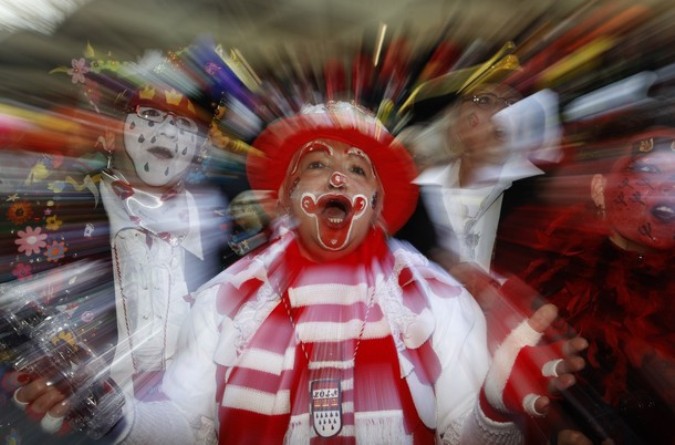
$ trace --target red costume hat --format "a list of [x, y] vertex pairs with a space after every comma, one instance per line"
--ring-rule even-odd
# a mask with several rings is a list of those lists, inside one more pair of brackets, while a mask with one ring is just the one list
[[262, 152], [261, 156], [250, 155], [247, 162], [247, 173], [252, 188], [277, 192], [287, 176], [289, 165], [297, 152], [308, 143], [317, 139], [325, 138], [347, 143], [364, 151], [371, 159], [384, 192], [382, 216], [388, 233], [393, 234], [405, 223], [415, 209], [418, 193], [417, 187], [412, 182], [417, 173], [412, 159], [408, 151], [387, 130], [382, 123], [362, 109], [344, 102], [330, 103], [312, 107], [294, 116], [278, 120], [269, 125], [258, 137], [253, 145]]

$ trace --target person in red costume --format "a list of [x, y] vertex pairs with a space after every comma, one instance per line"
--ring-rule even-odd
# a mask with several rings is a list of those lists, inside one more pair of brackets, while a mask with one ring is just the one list
[[[675, 420], [675, 313], [672, 298], [675, 293], [675, 187], [675, 127], [657, 126], [642, 130], [627, 140], [623, 138], [597, 150], [607, 169], [595, 168], [591, 181], [590, 193], [594, 206], [572, 207], [557, 218], [543, 234], [541, 248], [549, 253], [546, 257], [536, 260], [522, 273], [521, 279], [537, 292], [535, 308], [542, 300], [556, 305], [570, 335], [583, 334], [590, 344], [587, 354], [588, 365], [579, 375], [581, 384], [570, 390], [548, 418], [557, 420], [544, 427], [543, 434], [556, 434], [561, 429], [561, 437], [582, 433], [585, 437], [578, 443], [655, 444], [672, 444], [672, 426]], [[522, 287], [507, 282], [502, 289], [517, 305], [524, 305]]]
[[[210, 281], [194, 294], [195, 304], [181, 334], [180, 347], [162, 382], [163, 401], [130, 403], [132, 408], [112, 433], [125, 444], [245, 443], [379, 443], [518, 444], [523, 439], [516, 422], [526, 416], [545, 416], [554, 391], [574, 385], [574, 373], [585, 366], [579, 354], [588, 344], [579, 336], [552, 348], [538, 344], [558, 313], [547, 304], [507, 334], [492, 358], [488, 350], [484, 315], [472, 296], [445, 272], [416, 251], [387, 236], [403, 224], [415, 207], [414, 167], [408, 153], [371, 114], [351, 104], [338, 102], [306, 107], [300, 114], [271, 123], [253, 143], [265, 156], [249, 157], [248, 174], [252, 187], [276, 191], [282, 217], [274, 223], [276, 231], [269, 245], [255, 250]], [[18, 389], [14, 401], [30, 406], [53, 404], [59, 397], [40, 378]]]

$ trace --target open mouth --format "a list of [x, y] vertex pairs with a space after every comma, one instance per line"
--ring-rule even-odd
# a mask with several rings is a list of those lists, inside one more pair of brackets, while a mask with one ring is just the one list
[[328, 250], [336, 251], [345, 247], [350, 239], [354, 221], [363, 215], [367, 206], [367, 199], [362, 195], [356, 195], [351, 198], [337, 194], [324, 194], [317, 199], [315, 195], [306, 192], [301, 199], [301, 205], [304, 213], [315, 218], [316, 233], [321, 245]]
[[156, 158], [161, 159], [173, 159], [173, 154], [168, 148], [156, 146], [149, 149], [148, 152], [149, 153], [155, 156]]
[[317, 203], [317, 207], [321, 209], [320, 214], [321, 217], [328, 226], [335, 229], [341, 228], [348, 223], [351, 218], [350, 217], [353, 211], [352, 204], [345, 196], [323, 196]]
[[653, 207], [651, 212], [654, 217], [664, 222], [671, 222], [675, 220], [675, 205], [670, 205], [661, 203]]

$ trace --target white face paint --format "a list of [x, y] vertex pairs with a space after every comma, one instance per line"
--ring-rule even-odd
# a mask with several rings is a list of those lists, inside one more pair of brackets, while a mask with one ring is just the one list
[[[182, 179], [191, 163], [201, 143], [201, 136], [195, 131], [198, 127], [190, 120], [170, 113], [161, 119], [163, 111], [149, 107], [139, 107], [139, 113], [128, 113], [125, 121], [124, 134], [125, 150], [132, 162], [136, 175], [143, 183], [155, 187], [171, 186], [178, 182]], [[143, 114], [145, 118], [138, 115]]]
[[287, 203], [298, 224], [297, 228], [301, 245], [310, 256], [317, 260], [326, 260], [342, 257], [354, 251], [365, 239], [379, 216], [381, 209], [375, 203], [374, 197], [381, 188], [373, 164], [364, 151], [343, 142], [326, 139], [321, 139], [308, 144], [301, 152], [296, 162], [289, 171]]

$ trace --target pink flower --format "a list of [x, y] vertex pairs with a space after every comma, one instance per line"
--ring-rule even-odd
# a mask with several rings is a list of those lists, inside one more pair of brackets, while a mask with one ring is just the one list
[[45, 250], [45, 256], [49, 262], [55, 262], [64, 257], [67, 250], [68, 250], [64, 242], [53, 241], [49, 247]]
[[19, 230], [17, 233], [19, 238], [15, 240], [15, 244], [19, 245], [18, 250], [20, 252], [25, 252], [25, 256], [31, 256], [33, 253], [38, 254], [46, 245], [45, 239], [47, 238], [47, 234], [41, 234], [42, 229], [38, 227], [34, 229], [28, 226], [25, 231]]
[[79, 59], [72, 59], [72, 69], [67, 70], [67, 73], [71, 75], [71, 79], [72, 83], [85, 83], [85, 74], [90, 71], [86, 65], [86, 62], [84, 58]]
[[14, 275], [18, 280], [22, 280], [28, 278], [32, 275], [31, 267], [29, 264], [19, 263], [18, 263], [12, 271], [12, 275]]

